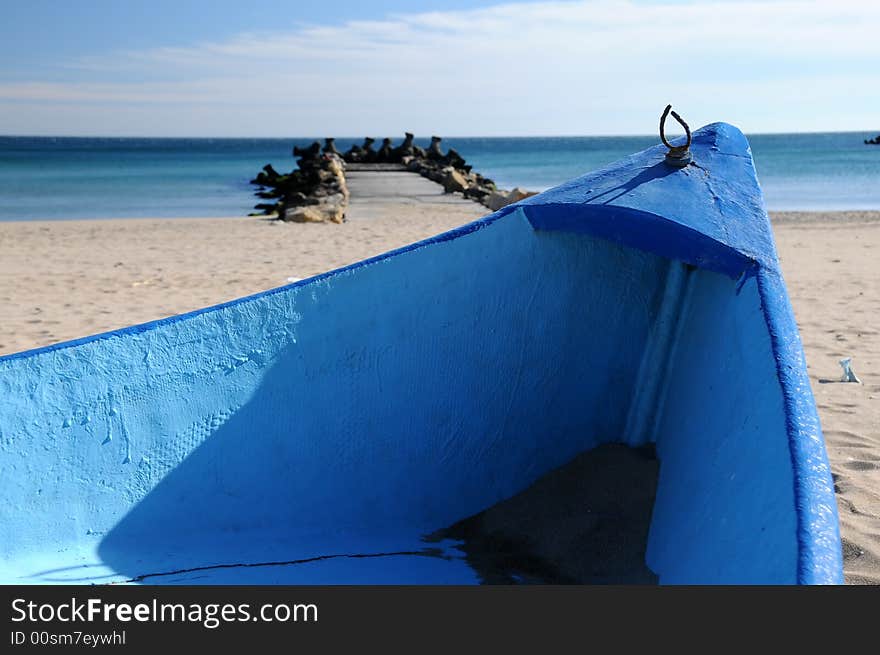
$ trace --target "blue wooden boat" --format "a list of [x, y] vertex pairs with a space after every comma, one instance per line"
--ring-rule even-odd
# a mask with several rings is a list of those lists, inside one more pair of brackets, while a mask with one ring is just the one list
[[[0, 581], [7, 583], [475, 583], [486, 580], [451, 527], [519, 495], [579, 457], [615, 444], [631, 453], [653, 444], [659, 469], [644, 529], [643, 564], [660, 583], [841, 583], [841, 548], [831, 476], [800, 344], [747, 141], [735, 127], [714, 123], [694, 133], [689, 166], [669, 166], [663, 146], [654, 147], [445, 234], [308, 280], [192, 313], [0, 358]], [[598, 558], [626, 547], [628, 534], [605, 534], [605, 547], [583, 549]], [[547, 491], [551, 504], [522, 518], [527, 523], [567, 500]], [[620, 468], [622, 487], [638, 486], [638, 478]], [[594, 480], [579, 472], [576, 485]]]

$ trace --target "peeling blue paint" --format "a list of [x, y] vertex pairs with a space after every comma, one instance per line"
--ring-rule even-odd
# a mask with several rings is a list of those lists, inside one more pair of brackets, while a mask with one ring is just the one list
[[0, 580], [8, 582], [257, 582], [261, 583], [476, 582], [476, 578], [451, 545], [424, 557], [422, 536], [510, 496], [583, 450], [608, 442], [656, 442], [662, 465], [647, 558], [662, 582], [842, 582], [840, 544], [830, 473], [795, 327], [747, 144], [737, 129], [717, 123], [694, 133], [694, 164], [682, 169], [663, 168], [664, 147], [653, 148], [448, 233], [311, 279], [180, 316], [0, 358]]

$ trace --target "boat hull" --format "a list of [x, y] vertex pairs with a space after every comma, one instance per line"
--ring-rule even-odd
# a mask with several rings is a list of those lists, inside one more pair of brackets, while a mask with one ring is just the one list
[[[657, 223], [646, 209], [563, 203], [551, 191], [441, 236], [331, 273], [206, 310], [0, 359], [0, 467], [4, 476], [0, 491], [0, 579], [5, 582], [308, 583], [475, 583], [481, 581], [454, 540], [430, 541], [426, 536], [512, 496], [583, 452], [607, 443], [654, 444], [661, 464], [645, 560], [661, 583], [840, 583], [839, 540], [830, 477], [795, 326], [773, 251], [765, 259], [685, 225]], [[646, 242], [641, 225], [667, 236]]]

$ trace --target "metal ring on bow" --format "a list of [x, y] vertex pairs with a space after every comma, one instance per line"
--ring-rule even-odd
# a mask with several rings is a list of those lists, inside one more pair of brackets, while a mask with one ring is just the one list
[[[692, 160], [692, 156], [689, 150], [692, 140], [691, 132], [689, 127], [679, 114], [672, 109], [672, 104], [666, 106], [660, 120], [660, 136], [663, 143], [669, 150], [666, 155], [666, 162], [671, 165], [678, 167], [683, 167], [688, 165]], [[673, 146], [667, 139], [665, 135], [665, 123], [667, 118], [670, 113], [677, 122], [684, 128], [686, 135], [686, 143], [682, 146]]]

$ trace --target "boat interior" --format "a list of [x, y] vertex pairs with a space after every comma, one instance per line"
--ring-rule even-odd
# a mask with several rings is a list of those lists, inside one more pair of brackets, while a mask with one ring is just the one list
[[727, 274], [531, 217], [522, 207], [501, 218], [322, 276], [181, 317], [0, 359], [0, 387], [6, 400], [0, 444], [3, 541], [0, 580], [9, 583], [311, 584], [456, 584], [566, 582], [711, 583], [796, 581], [798, 552], [795, 488], [783, 397], [756, 276]]

